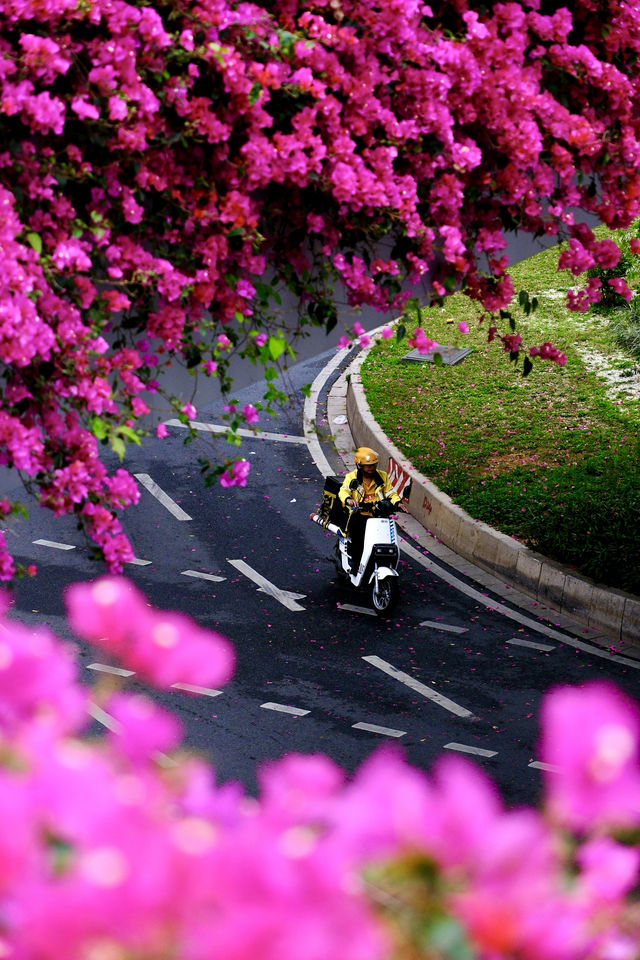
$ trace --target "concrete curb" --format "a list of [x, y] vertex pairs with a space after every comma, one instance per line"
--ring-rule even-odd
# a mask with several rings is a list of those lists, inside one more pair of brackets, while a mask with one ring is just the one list
[[381, 467], [385, 469], [391, 456], [408, 474], [412, 481], [408, 507], [411, 514], [429, 533], [456, 553], [484, 570], [501, 578], [535, 600], [565, 614], [591, 631], [604, 636], [617, 644], [640, 644], [640, 598], [617, 590], [603, 587], [536, 553], [516, 540], [471, 517], [411, 464], [385, 435], [373, 418], [361, 383], [360, 368], [371, 347], [360, 352], [345, 372], [346, 413], [354, 444], [371, 446], [379, 452]]

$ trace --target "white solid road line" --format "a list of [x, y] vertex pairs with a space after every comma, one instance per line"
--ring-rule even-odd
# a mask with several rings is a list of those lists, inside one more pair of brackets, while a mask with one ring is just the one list
[[545, 652], [553, 651], [557, 648], [553, 645], [545, 644], [518, 638], [513, 638], [506, 641], [508, 644], [530, 648]]
[[227, 578], [220, 576], [189, 569], [181, 572], [181, 575], [202, 579], [215, 582], [224, 582]]
[[362, 659], [419, 693], [450, 712], [462, 718], [475, 718], [471, 712], [438, 692], [376, 656], [366, 656]]
[[311, 457], [322, 475], [326, 477], [334, 474], [334, 470], [329, 463], [318, 439], [316, 422], [317, 416], [317, 398], [327, 380], [342, 361], [350, 352], [348, 348], [339, 349], [328, 365], [324, 367], [312, 383], [309, 393], [305, 400], [303, 415], [303, 427]]
[[461, 633], [468, 632], [468, 628], [461, 627], [448, 624], [437, 621], [422, 621], [419, 625], [423, 627], [427, 627], [432, 629], [456, 633]]
[[[303, 437], [294, 435], [255, 431], [244, 429], [239, 429], [234, 432], [241, 436], [256, 439], [260, 439], [292, 443], [297, 444], [307, 444], [307, 440]], [[229, 426], [192, 421], [189, 426], [200, 432], [205, 432], [217, 434], [226, 434], [230, 430]], [[165, 420], [165, 426], [187, 429], [187, 425], [182, 423], [176, 419]]]
[[188, 521], [193, 518], [187, 513], [167, 494], [158, 485], [147, 473], [138, 473], [134, 475], [136, 480], [153, 496], [179, 521]]
[[71, 545], [45, 539], [38, 539], [33, 541], [34, 544], [39, 545], [45, 546], [51, 548], [62, 550], [72, 550], [76, 549], [75, 545]]
[[[291, 611], [303, 611], [305, 608], [299, 604], [290, 596], [288, 591], [281, 590], [261, 575], [245, 562], [240, 559], [228, 559], [228, 562], [236, 568], [237, 570], [257, 584], [263, 591], [277, 600]], [[297, 595], [300, 599], [304, 596]]]
[[454, 742], [449, 743], [444, 745], [444, 749], [446, 749], [487, 758], [493, 757], [497, 755], [497, 751], [488, 750], [483, 748], [476, 747]]
[[[400, 547], [404, 552], [455, 589], [481, 604], [485, 609], [505, 615], [530, 630], [581, 650], [592, 655], [606, 659], [637, 670], [640, 669], [640, 660], [636, 660], [617, 654], [613, 654], [604, 649], [559, 632], [544, 624], [532, 619], [524, 614], [490, 598], [486, 595], [453, 575], [433, 561], [430, 557], [426, 557], [403, 538], [401, 538]], [[398, 524], [402, 526], [401, 519]]]
[[308, 710], [302, 709], [276, 703], [269, 702], [261, 704], [261, 708], [284, 713], [296, 716], [305, 716], [311, 712]]
[[373, 724], [360, 722], [352, 725], [352, 728], [365, 731], [392, 737], [398, 738], [406, 735], [407, 732]]
[[149, 565], [153, 562], [143, 559], [135, 558], [129, 561], [124, 561], [128, 564], [142, 566]]

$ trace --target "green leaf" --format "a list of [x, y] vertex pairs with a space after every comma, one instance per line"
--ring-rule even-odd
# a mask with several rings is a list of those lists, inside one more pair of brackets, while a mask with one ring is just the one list
[[515, 331], [516, 327], [516, 323], [515, 319], [511, 316], [510, 315], [509, 321], [509, 325], [512, 332]]
[[139, 434], [132, 428], [125, 426], [119, 426], [117, 432], [118, 434], [125, 438], [130, 442], [132, 442], [138, 445], [141, 445], [141, 440]]
[[524, 306], [529, 300], [529, 293], [525, 290], [520, 290], [518, 298], [520, 306]]
[[529, 357], [525, 357], [523, 367], [523, 377], [527, 377], [533, 368], [533, 364]]
[[406, 326], [403, 324], [399, 324], [396, 329], [396, 342], [398, 343], [402, 341], [406, 335]]
[[267, 342], [268, 351], [271, 359], [275, 361], [280, 357], [287, 347], [287, 344], [283, 337], [270, 336]]
[[437, 351], [434, 355], [433, 361], [435, 365], [435, 366], [439, 367], [443, 366], [443, 358], [441, 353]]
[[262, 87], [261, 84], [257, 82], [253, 84], [249, 93], [248, 100], [250, 105], [254, 105], [259, 99], [262, 91]]
[[125, 444], [122, 438], [118, 436], [112, 436], [110, 443], [111, 448], [117, 455], [121, 461], [124, 459], [125, 453]]
[[34, 232], [30, 232], [26, 234], [26, 238], [31, 247], [35, 250], [38, 255], [40, 255], [42, 251], [42, 240], [39, 234]]
[[305, 397], [309, 398], [311, 393], [311, 384], [306, 384], [300, 388], [300, 390]]
[[89, 427], [91, 431], [98, 440], [103, 440], [107, 437], [108, 431], [106, 423], [101, 418], [94, 416], [89, 423]]

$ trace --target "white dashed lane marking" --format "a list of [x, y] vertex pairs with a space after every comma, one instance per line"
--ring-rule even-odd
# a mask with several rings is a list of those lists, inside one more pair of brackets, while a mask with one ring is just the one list
[[389, 675], [448, 711], [462, 718], [473, 718], [474, 716], [471, 712], [438, 692], [388, 663], [377, 656], [366, 656], [362, 659]]
[[462, 633], [467, 632], [468, 628], [461, 627], [444, 623], [439, 621], [422, 621], [419, 625], [423, 627], [426, 627], [437, 630], [455, 633]]
[[181, 572], [181, 575], [216, 582], [223, 582], [227, 578], [220, 576], [189, 569]]
[[369, 615], [372, 616], [377, 616], [373, 609], [351, 604], [340, 604], [337, 608], [341, 611], [351, 612]]
[[[260, 439], [300, 444], [306, 445], [308, 441], [304, 437], [293, 435], [255, 431], [244, 429], [239, 429], [235, 432], [240, 436], [249, 437], [253, 439]], [[219, 434], [226, 434], [230, 431], [228, 426], [192, 421], [189, 426], [198, 431]], [[171, 419], [165, 422], [165, 426], [187, 429], [187, 426], [176, 419]]]
[[545, 763], [541, 761], [534, 761], [528, 764], [530, 768], [556, 773], [560, 773], [561, 771], [559, 767], [551, 764]]
[[134, 671], [100, 663], [94, 663], [87, 665], [87, 669], [116, 676], [127, 677], [135, 675]]
[[444, 749], [452, 750], [458, 752], [489, 758], [493, 757], [497, 755], [497, 751], [494, 751], [454, 742], [452, 742], [444, 745]]
[[157, 499], [159, 503], [163, 506], [179, 521], [189, 521], [193, 518], [187, 513], [164, 491], [160, 487], [147, 473], [138, 473], [134, 475], [136, 480], [153, 496]]
[[72, 545], [45, 539], [38, 539], [33, 541], [34, 544], [60, 550], [67, 551], [76, 549], [75, 545]]
[[296, 716], [305, 716], [311, 712], [308, 710], [298, 708], [271, 702], [261, 704], [261, 708], [284, 713]]
[[216, 697], [222, 695], [223, 691], [222, 690], [184, 683], [175, 683], [171, 685], [173, 689], [175, 689], [191, 693], [211, 697]]
[[406, 735], [406, 731], [397, 730], [392, 728], [361, 722], [353, 724], [353, 729], [361, 730], [391, 737], [399, 738]]
[[271, 596], [291, 611], [303, 611], [305, 608], [295, 601], [304, 598], [304, 595], [296, 594], [286, 590], [281, 590], [256, 571], [244, 561], [240, 559], [228, 559], [228, 562], [244, 575], [256, 583], [261, 590]]
[[118, 734], [122, 733], [122, 726], [118, 720], [117, 720], [105, 711], [98, 705], [91, 701], [88, 706], [88, 711], [89, 715], [107, 729], [114, 733]]
[[537, 650], [547, 652], [557, 649], [554, 645], [551, 645], [518, 638], [513, 638], [506, 641], [509, 644]]

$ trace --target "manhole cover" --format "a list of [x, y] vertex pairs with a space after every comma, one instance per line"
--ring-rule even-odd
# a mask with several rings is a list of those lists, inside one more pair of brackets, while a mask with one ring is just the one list
[[473, 348], [458, 348], [448, 345], [439, 345], [436, 349], [427, 353], [420, 353], [418, 349], [414, 350], [402, 357], [402, 361], [434, 363], [435, 354], [441, 354], [443, 364], [448, 365], [454, 365], [460, 362], [468, 355], [473, 352]]

